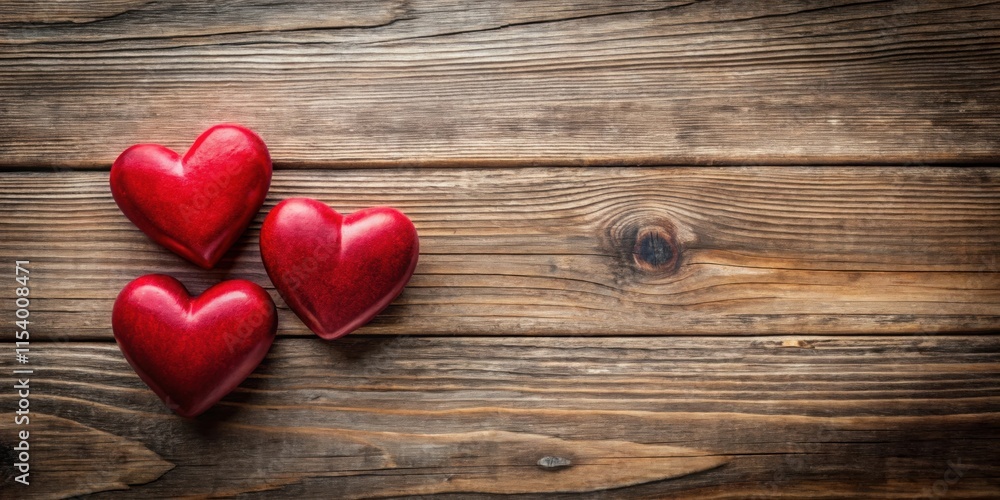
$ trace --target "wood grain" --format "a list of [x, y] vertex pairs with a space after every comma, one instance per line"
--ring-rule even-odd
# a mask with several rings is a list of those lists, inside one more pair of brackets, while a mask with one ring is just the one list
[[[239, 243], [213, 272], [200, 270], [147, 240], [118, 210], [109, 193], [106, 173], [20, 173], [0, 177], [0, 259], [32, 261], [32, 317], [39, 336], [110, 340], [110, 309], [121, 287], [140, 275], [157, 272], [176, 276], [196, 294], [222, 279], [247, 278], [269, 288], [280, 308], [279, 334], [313, 336], [287, 309], [263, 272], [257, 241], [260, 221], [277, 200], [295, 196], [315, 197], [346, 213], [368, 205], [392, 204], [413, 218], [421, 238], [421, 257], [414, 277], [400, 298], [361, 332], [394, 334], [530, 335], [535, 334], [657, 334], [882, 333], [997, 330], [1000, 320], [1000, 170], [936, 168], [753, 168], [748, 168], [395, 170], [277, 172], [265, 207]], [[11, 318], [13, 303], [2, 301], [0, 313]]]
[[[40, 413], [29, 414], [30, 422], [25, 426], [15, 426], [6, 418], [0, 428], [3, 432], [2, 445], [3, 460], [0, 471], [3, 482], [0, 498], [66, 498], [112, 490], [127, 490], [132, 485], [144, 484], [157, 479], [174, 467], [137, 442], [91, 428], [70, 420]], [[15, 438], [20, 431], [28, 431], [27, 449], [29, 470], [26, 480], [30, 483], [25, 487], [13, 480], [23, 472], [14, 469], [15, 459], [21, 452], [13, 448], [26, 446]]]
[[[33, 445], [57, 441], [35, 457], [39, 469], [92, 442], [90, 434], [63, 434], [63, 419], [147, 448], [174, 467], [157, 480], [107, 497], [227, 496], [378, 497], [447, 492], [556, 494], [591, 490], [595, 496], [744, 498], [777, 493], [796, 498], [845, 496], [927, 498], [954, 463], [960, 480], [946, 485], [949, 498], [989, 497], [1000, 488], [995, 452], [1000, 436], [1000, 338], [988, 336], [835, 337], [822, 336], [601, 338], [349, 337], [329, 343], [313, 339], [278, 339], [262, 366], [231, 395], [196, 421], [173, 416], [131, 370], [114, 343], [59, 342], [34, 351], [36, 375], [32, 380], [32, 409], [58, 416], [32, 421]], [[108, 474], [128, 474], [139, 465], [129, 460], [108, 460]], [[49, 477], [77, 480], [69, 467]], [[14, 395], [4, 391], [0, 404], [10, 408]]]
[[453, 2], [445, 0], [393, 0], [326, 2], [145, 2], [137, 0], [34, 2], [15, 0], [0, 11], [0, 168], [64, 166], [105, 169], [123, 149], [136, 142], [159, 142], [183, 150], [206, 126], [223, 121], [238, 121], [261, 132], [279, 167], [604, 165], [996, 162], [1000, 147], [996, 131], [1000, 123], [1000, 10], [996, 1], [903, 1], [599, 1]]

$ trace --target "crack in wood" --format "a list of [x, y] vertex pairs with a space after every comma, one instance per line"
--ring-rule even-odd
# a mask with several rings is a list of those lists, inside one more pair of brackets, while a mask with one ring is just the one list
[[527, 26], [541, 25], [616, 16], [623, 16], [641, 13], [652, 13], [673, 10], [697, 3], [696, 1], [653, 9], [639, 9], [624, 11], [592, 14], [560, 18], [508, 23], [491, 27], [425, 35], [369, 42], [365, 45], [392, 43], [423, 39], [448, 37], [469, 34], [489, 32]]

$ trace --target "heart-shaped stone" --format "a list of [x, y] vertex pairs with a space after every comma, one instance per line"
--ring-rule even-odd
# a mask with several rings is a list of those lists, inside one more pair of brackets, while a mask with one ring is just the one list
[[369, 208], [344, 216], [318, 201], [306, 198], [293, 198], [282, 201], [267, 216], [262, 226], [260, 238], [261, 255], [267, 274], [287, 304], [312, 331], [324, 339], [333, 339], [347, 334], [369, 321], [399, 295], [412, 275], [418, 260], [419, 246], [417, 231], [411, 221], [397, 210], [386, 207]]
[[174, 411], [181, 416], [192, 417], [202, 413], [235, 388], [259, 365], [273, 342], [277, 325], [276, 309], [271, 296], [257, 284], [244, 280], [230, 280], [215, 285], [196, 298], [191, 298], [184, 286], [173, 277], [153, 273], [134, 280], [121, 291], [113, 306], [112, 321], [114, 336], [125, 357], [142, 380]]
[[154, 241], [203, 268], [212, 268], [244, 231], [262, 205], [270, 185], [272, 168], [268, 151], [263, 141], [250, 130], [236, 125], [217, 125], [202, 133], [183, 157], [171, 150], [156, 144], [139, 144], [126, 149], [112, 165], [110, 180], [112, 195], [123, 213], [141, 230]]

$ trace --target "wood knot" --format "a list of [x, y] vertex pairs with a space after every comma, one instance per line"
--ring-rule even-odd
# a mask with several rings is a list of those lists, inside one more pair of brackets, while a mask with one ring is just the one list
[[803, 340], [783, 340], [779, 347], [784, 348], [795, 348], [812, 349], [815, 347], [810, 343]]
[[678, 269], [681, 256], [681, 249], [677, 241], [675, 226], [664, 214], [649, 210], [640, 210], [621, 214], [608, 222], [605, 231], [606, 242], [609, 251], [618, 256], [612, 270], [619, 282], [642, 281], [660, 278], [674, 273]]
[[537, 465], [547, 470], [553, 470], [565, 468], [571, 466], [572, 464], [571, 460], [565, 458], [552, 456], [545, 456], [537, 461]]
[[676, 251], [674, 245], [671, 241], [671, 236], [660, 228], [643, 228], [638, 232], [632, 253], [635, 264], [641, 269], [648, 271], [655, 271], [671, 266], [675, 260]]

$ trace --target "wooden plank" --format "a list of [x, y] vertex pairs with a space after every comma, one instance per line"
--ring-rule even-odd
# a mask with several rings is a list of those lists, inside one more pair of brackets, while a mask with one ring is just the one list
[[[670, 334], [881, 333], [996, 330], [1000, 323], [1000, 170], [932, 168], [623, 168], [460, 170], [374, 170], [277, 172], [265, 206], [246, 234], [214, 271], [203, 271], [152, 243], [119, 212], [109, 193], [106, 173], [19, 173], [0, 177], [0, 262], [32, 261], [32, 319], [43, 335], [82, 339], [109, 339], [111, 302], [127, 282], [146, 273], [165, 273], [177, 277], [196, 294], [222, 279], [246, 278], [268, 288], [280, 306], [280, 335], [311, 335], [275, 293], [262, 267], [258, 245], [259, 223], [278, 200], [295, 196], [313, 196], [346, 213], [365, 206], [386, 204], [398, 207], [413, 218], [421, 237], [421, 256], [414, 278], [396, 303], [361, 331], [368, 333], [509, 335], [526, 334]], [[13, 302], [2, 301], [0, 315], [12, 317]]]
[[[144, 484], [157, 479], [174, 467], [140, 443], [89, 427], [70, 420], [36, 412], [32, 414], [29, 406], [18, 418], [26, 418], [20, 426], [6, 421], [2, 427], [5, 440], [0, 444], [4, 459], [0, 472], [3, 482], [0, 498], [65, 498], [104, 491], [128, 489], [130, 484]], [[26, 470], [16, 469], [16, 463], [28, 464]], [[20, 440], [20, 431], [27, 432], [27, 439]], [[21, 453], [27, 453], [26, 462], [19, 458]], [[19, 400], [12, 400], [12, 408], [16, 408]]]
[[30, 2], [15, 0], [0, 12], [0, 101], [0, 163], [5, 167], [108, 167], [119, 152], [136, 142], [160, 142], [182, 150], [208, 125], [223, 121], [241, 122], [261, 132], [280, 167], [590, 165], [994, 162], [1000, 152], [1000, 91], [1000, 7], [980, 0], [924, 1], [785, 0], [772, 2], [600, 1], [453, 2], [444, 0], [316, 2], [141, 2], [137, 0]]
[[[606, 338], [349, 337], [331, 343], [313, 339], [278, 339], [262, 366], [232, 394], [195, 421], [173, 416], [131, 370], [113, 342], [43, 344], [32, 351], [32, 434], [38, 493], [92, 491], [113, 488], [99, 477], [84, 480], [86, 471], [131, 478], [132, 488], [109, 498], [240, 495], [353, 498], [459, 492], [464, 494], [598, 492], [621, 487], [613, 494], [635, 497], [746, 497], [779, 493], [793, 498], [820, 497], [939, 498], [942, 487], [950, 498], [992, 497], [1000, 490], [995, 451], [1000, 437], [1000, 338], [989, 336], [924, 336], [904, 337], [700, 337]], [[75, 449], [93, 449], [93, 436], [131, 444], [149, 459], [140, 462], [113, 454], [106, 460], [81, 460], [77, 469], [56, 467]], [[9, 390], [0, 394], [0, 404], [11, 408], [15, 396]], [[7, 478], [0, 496], [17, 494]], [[9, 418], [1, 421], [4, 437], [13, 426]]]

